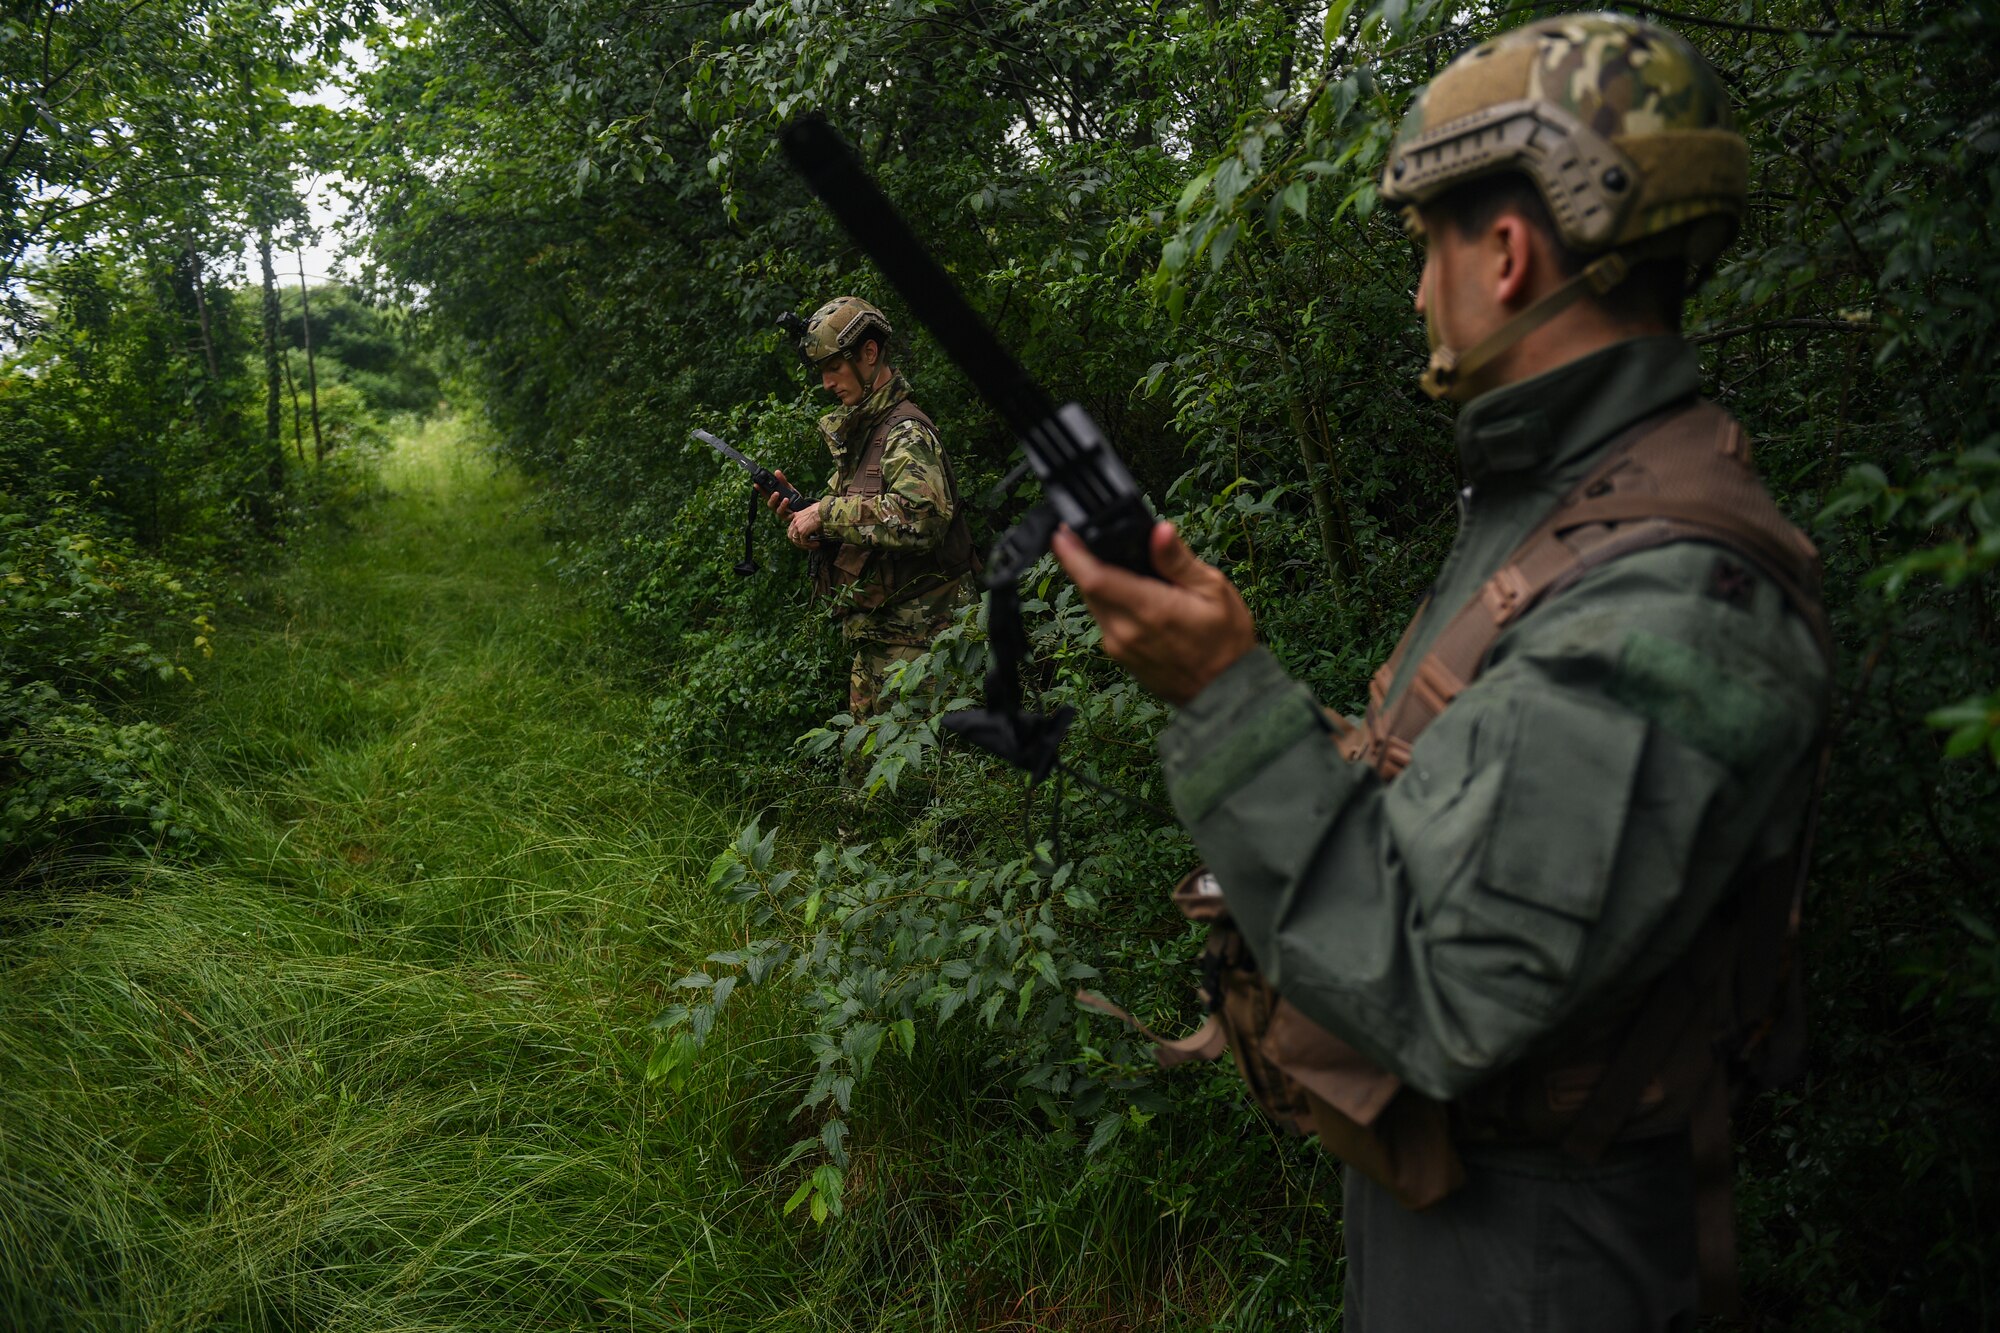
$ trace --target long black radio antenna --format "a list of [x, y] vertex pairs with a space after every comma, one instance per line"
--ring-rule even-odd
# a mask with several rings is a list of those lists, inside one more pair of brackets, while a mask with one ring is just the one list
[[[1017, 435], [1058, 522], [1067, 523], [1100, 557], [1142, 573], [1152, 573], [1146, 545], [1153, 518], [1133, 478], [1088, 413], [1075, 402], [1059, 407], [998, 340], [854, 156], [850, 146], [822, 117], [802, 117], [783, 128], [780, 139], [786, 158], [994, 410]], [[1039, 543], [1002, 540], [987, 581], [1016, 578], [1043, 551], [1053, 524], [1044, 522]]]
[[1037, 783], [1052, 771], [1074, 710], [1065, 707], [1048, 714], [1024, 712], [1020, 668], [1029, 653], [1020, 607], [1019, 580], [1047, 548], [1057, 525], [1066, 523], [1098, 557], [1140, 573], [1153, 574], [1148, 547], [1154, 517], [1135, 481], [1088, 412], [1074, 401], [1059, 407], [992, 333], [854, 156], [848, 144], [819, 116], [806, 116], [785, 127], [780, 138], [787, 159], [989, 404], [1016, 434], [1045, 498], [995, 544], [983, 577], [988, 593], [989, 666], [984, 709], [947, 713], [944, 726], [1022, 769]]

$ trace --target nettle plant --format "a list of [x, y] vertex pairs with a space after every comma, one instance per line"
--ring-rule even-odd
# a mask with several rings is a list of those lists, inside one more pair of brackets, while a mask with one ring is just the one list
[[[962, 860], [929, 845], [821, 844], [805, 868], [779, 865], [778, 830], [753, 821], [713, 860], [706, 882], [711, 893], [746, 912], [749, 943], [707, 956], [705, 967], [674, 982], [686, 997], [661, 1013], [647, 1077], [677, 1084], [686, 1076], [738, 986], [788, 982], [807, 1016], [802, 1037], [818, 1066], [794, 1113], [819, 1127], [796, 1142], [782, 1164], [815, 1163], [785, 1205], [787, 1213], [805, 1207], [816, 1222], [840, 1214], [855, 1088], [870, 1077], [885, 1050], [913, 1056], [921, 1033], [968, 1021], [990, 1036], [1012, 1087], [1057, 1125], [1092, 1124], [1086, 1152], [1095, 1154], [1158, 1111], [1135, 1041], [1075, 1005], [1077, 988], [1099, 979], [1106, 928], [1100, 917], [1104, 884], [1117, 873], [1106, 856], [1063, 859], [1060, 843], [1044, 839], [1004, 860], [983, 851]], [[862, 786], [870, 795], [893, 790], [917, 773], [935, 781], [947, 764], [976, 765], [982, 779], [967, 788], [973, 814], [1005, 820], [1020, 789], [991, 762], [940, 746], [941, 716], [969, 706], [987, 660], [979, 612], [967, 611], [934, 647], [892, 678], [883, 714], [859, 723], [843, 714], [800, 739], [807, 752], [873, 757]], [[1086, 751], [1094, 731], [1147, 741], [1165, 712], [1125, 677], [1108, 682], [1095, 627], [1049, 561], [1031, 576], [1025, 605], [1036, 658], [1050, 682], [1036, 707], [1076, 706], [1071, 755]], [[1070, 811], [1070, 823], [1089, 834], [1088, 812], [1110, 799], [1081, 768], [1082, 787], [1063, 783], [1037, 807]]]
[[1112, 1088], [1075, 1067], [1088, 1039], [1070, 993], [1099, 972], [1080, 956], [1064, 918], [1095, 912], [1099, 901], [1064, 864], [1049, 874], [1034, 854], [982, 869], [965, 866], [928, 848], [918, 848], [904, 865], [887, 865], [870, 858], [871, 845], [821, 846], [806, 870], [777, 867], [777, 831], [751, 823], [711, 864], [707, 885], [718, 897], [745, 909], [757, 937], [741, 948], [711, 954], [706, 969], [675, 982], [690, 998], [669, 1008], [654, 1024], [663, 1039], [648, 1067], [649, 1078], [672, 1079], [692, 1062], [736, 986], [789, 975], [811, 1022], [802, 1037], [819, 1065], [797, 1111], [820, 1117], [820, 1131], [795, 1143], [786, 1165], [819, 1153], [823, 1158], [786, 1204], [787, 1213], [807, 1204], [815, 1222], [839, 1214], [855, 1086], [869, 1077], [885, 1047], [914, 1055], [920, 1019], [939, 1026], [964, 1013], [1006, 1040], [1020, 1071], [1018, 1086], [1069, 1100], [1068, 1115], [1099, 1116], [1093, 1147], [1116, 1136], [1124, 1110], [1108, 1110]]

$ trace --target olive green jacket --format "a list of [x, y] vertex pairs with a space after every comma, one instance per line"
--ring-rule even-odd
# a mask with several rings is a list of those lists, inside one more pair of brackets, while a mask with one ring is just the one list
[[[1638, 1002], [1647, 983], [1678, 955], [1745, 858], [1781, 852], [1804, 817], [1828, 671], [1806, 623], [1763, 576], [1714, 546], [1688, 541], [1616, 558], [1506, 628], [1478, 679], [1417, 739], [1409, 766], [1392, 784], [1339, 756], [1315, 699], [1261, 648], [1229, 669], [1177, 716], [1160, 740], [1169, 790], [1267, 978], [1300, 1009], [1427, 1095], [1455, 1097], [1572, 1028]], [[1464, 478], [1459, 531], [1391, 697], [1401, 692], [1439, 628], [1503, 562], [1624, 427], [1698, 390], [1698, 363], [1678, 337], [1632, 339], [1473, 401], [1457, 420]]]

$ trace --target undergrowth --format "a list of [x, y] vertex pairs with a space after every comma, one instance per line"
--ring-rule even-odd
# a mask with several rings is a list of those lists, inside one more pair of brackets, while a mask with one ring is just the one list
[[293, 568], [244, 586], [225, 642], [182, 713], [165, 719], [181, 760], [176, 798], [199, 814], [205, 846], [83, 866], [96, 886], [0, 898], [0, 1326], [34, 1329], [783, 1329], [1272, 1327], [1331, 1310], [1326, 1168], [1260, 1204], [1203, 1182], [1230, 1179], [1261, 1147], [1168, 1124], [1146, 1140], [1147, 1170], [1126, 1154], [1087, 1159], [1073, 1136], [993, 1087], [984, 1047], [949, 1033], [883, 1052], [837, 1217], [821, 1227], [783, 1208], [797, 1173], [785, 1160], [814, 1065], [794, 1034], [811, 1023], [777, 987], [746, 991], [701, 1054], [670, 1081], [646, 1080], [650, 1020], [680, 973], [746, 937], [703, 878], [747, 812], [719, 809], [634, 760], [649, 723], [642, 669], [605, 620], [554, 586], [519, 484], [495, 471], [469, 430], [431, 423], [388, 458], [387, 499], [349, 531], [303, 547]]

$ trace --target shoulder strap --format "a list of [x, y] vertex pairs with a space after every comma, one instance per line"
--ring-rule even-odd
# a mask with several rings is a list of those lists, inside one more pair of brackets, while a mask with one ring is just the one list
[[883, 461], [889, 436], [895, 426], [906, 420], [915, 420], [934, 433], [935, 427], [926, 414], [906, 397], [886, 410], [871, 429], [855, 468], [849, 490], [851, 494], [880, 495], [887, 489], [883, 474]]
[[1339, 737], [1342, 753], [1392, 779], [1407, 765], [1414, 740], [1478, 674], [1500, 633], [1528, 610], [1607, 562], [1638, 551], [1679, 541], [1707, 540], [1741, 554], [1766, 573], [1809, 624], [1824, 653], [1831, 657], [1831, 639], [1819, 601], [1819, 557], [1808, 539], [1784, 519], [1749, 465], [1749, 449], [1740, 426], [1721, 408], [1702, 399], [1682, 410], [1640, 423], [1607, 448], [1603, 461], [1561, 500], [1496, 573], [1448, 620], [1393, 707], [1385, 704], [1410, 634], [1371, 684], [1371, 704], [1362, 722]]

